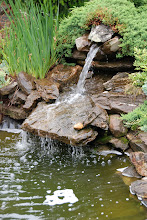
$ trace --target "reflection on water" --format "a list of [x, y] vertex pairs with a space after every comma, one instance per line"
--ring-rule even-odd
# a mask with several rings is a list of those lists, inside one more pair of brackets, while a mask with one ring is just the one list
[[42, 220], [47, 219], [55, 220], [82, 219], [86, 220], [91, 219], [95, 219], [130, 220], [131, 218], [135, 220], [143, 220], [147, 219], [147, 215], [146, 208], [133, 196], [129, 192], [129, 187], [125, 185], [121, 176], [117, 174], [116, 169], [125, 167], [129, 165], [129, 161], [126, 155], [107, 155], [99, 154], [97, 149], [77, 148], [66, 146], [56, 142], [50, 141], [47, 139], [29, 138], [24, 132], [22, 136], [20, 134], [8, 133], [5, 131], [0, 131], [0, 204], [1, 210], [0, 215], [0, 219], [29, 219], [33, 220], [40, 219]]

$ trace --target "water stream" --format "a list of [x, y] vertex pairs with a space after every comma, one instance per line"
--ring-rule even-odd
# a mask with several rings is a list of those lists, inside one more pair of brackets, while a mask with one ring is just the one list
[[85, 64], [80, 75], [76, 90], [76, 92], [81, 94], [82, 93], [85, 91], [84, 84], [85, 86], [85, 81], [87, 77], [89, 69], [94, 58], [99, 49], [100, 48], [96, 45], [98, 44], [93, 44], [90, 48], [89, 53], [88, 51], [87, 57], [85, 61]]

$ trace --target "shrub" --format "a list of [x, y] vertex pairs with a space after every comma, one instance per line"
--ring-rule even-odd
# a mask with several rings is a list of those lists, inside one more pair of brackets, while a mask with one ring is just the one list
[[122, 52], [119, 56], [124, 56], [128, 55], [130, 56], [134, 56], [134, 47], [137, 47], [138, 49], [142, 49], [147, 47], [147, 32], [146, 28], [147, 18], [143, 9], [141, 14], [138, 10], [133, 3], [127, 0], [92, 0], [84, 5], [83, 7], [78, 8], [74, 8], [68, 17], [62, 20], [60, 26], [59, 30], [58, 53], [62, 54], [63, 51], [65, 56], [66, 57], [70, 56], [75, 43], [75, 39], [90, 29], [91, 25], [94, 24], [96, 20], [110, 26], [113, 26], [116, 31], [123, 37], [121, 46], [122, 48]]
[[135, 130], [139, 128], [144, 131], [147, 132], [147, 100], [143, 103], [145, 104], [140, 105], [139, 107], [135, 109], [131, 112], [127, 114], [123, 115], [122, 113], [121, 118], [122, 118], [125, 125], [133, 130]]
[[[9, 66], [9, 70], [11, 74], [17, 73], [21, 71], [24, 71], [36, 77], [44, 78], [46, 73], [55, 63], [57, 59], [56, 56], [56, 37], [57, 19], [54, 21], [52, 6], [50, 1], [39, 6], [33, 3], [33, 0], [27, 1], [26, 0], [26, 4], [22, 4], [20, 0], [16, 0], [15, 5], [12, 0], [9, 0], [9, 5], [10, 3], [13, 13], [9, 16], [8, 16], [11, 22], [11, 25], [10, 29], [7, 29], [6, 43], [3, 46], [3, 57], [7, 62]], [[50, 12], [48, 14], [48, 8], [50, 8]]]

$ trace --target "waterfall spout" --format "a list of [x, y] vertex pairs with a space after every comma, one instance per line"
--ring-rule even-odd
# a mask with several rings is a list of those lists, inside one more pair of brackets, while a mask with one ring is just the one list
[[87, 55], [87, 57], [85, 61], [85, 64], [81, 73], [79, 79], [76, 90], [76, 93], [78, 93], [82, 94], [85, 90], [84, 86], [86, 78], [87, 78], [88, 72], [92, 62], [95, 56], [99, 49], [100, 48], [96, 45], [98, 44], [93, 44], [90, 49]]

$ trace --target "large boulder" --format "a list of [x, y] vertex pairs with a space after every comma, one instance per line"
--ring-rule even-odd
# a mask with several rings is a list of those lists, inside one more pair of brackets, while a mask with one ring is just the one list
[[133, 151], [141, 151], [145, 153], [147, 153], [147, 132], [142, 132], [138, 133], [131, 131], [127, 134], [127, 137], [129, 141], [129, 143]]
[[[102, 114], [102, 110], [95, 106], [91, 99], [85, 96], [80, 96], [74, 97], [74, 96], [70, 99], [65, 101], [58, 102], [54, 104], [49, 105], [44, 103], [39, 103], [38, 106], [24, 122], [22, 126], [23, 129], [32, 133], [42, 136], [46, 137], [47, 136], [54, 139], [57, 139], [67, 144], [79, 146], [85, 145], [89, 142], [95, 139], [98, 134], [93, 127], [88, 127], [100, 116], [100, 123], [96, 125], [101, 127], [102, 129], [106, 129], [108, 126], [107, 121], [107, 117], [104, 118], [102, 124], [102, 118], [104, 117]], [[74, 125], [79, 123], [83, 124], [83, 129], [79, 130], [74, 129]]]
[[32, 91], [33, 90], [35, 89], [34, 77], [31, 76], [24, 72], [20, 72], [17, 77], [17, 80], [19, 88], [27, 95], [31, 95], [30, 94]]
[[109, 128], [111, 132], [114, 136], [114, 137], [118, 137], [125, 136], [127, 134], [127, 130], [129, 130], [125, 127], [124, 126], [124, 125], [121, 119], [120, 120], [120, 115], [116, 114], [112, 115], [110, 115], [110, 119]]
[[131, 153], [130, 154], [130, 159], [131, 161], [135, 167], [137, 171], [141, 176], [146, 176], [147, 178], [147, 153], [139, 152], [133, 152]]
[[94, 27], [92, 27], [92, 28], [88, 38], [90, 40], [98, 43], [101, 42], [107, 42], [105, 41], [110, 40], [113, 34], [113, 32], [111, 28], [102, 24], [99, 25]]

